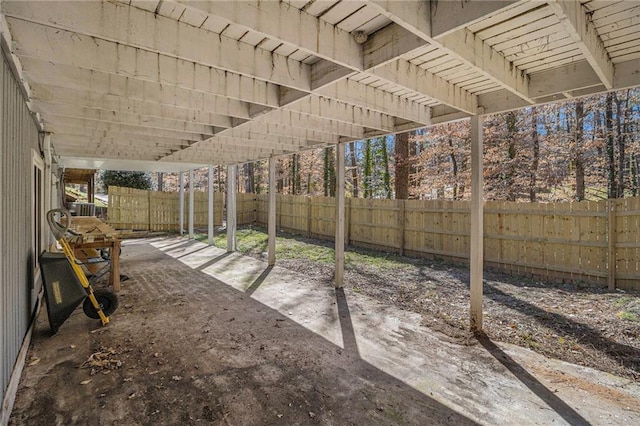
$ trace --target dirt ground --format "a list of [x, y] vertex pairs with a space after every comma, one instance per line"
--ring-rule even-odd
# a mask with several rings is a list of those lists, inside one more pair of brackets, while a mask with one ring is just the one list
[[[486, 309], [489, 338], [473, 339], [463, 331], [467, 308], [464, 269], [446, 264], [407, 260], [407, 264], [385, 269], [348, 265], [345, 290], [336, 292], [331, 285], [332, 271], [320, 263], [282, 260], [274, 270], [260, 260], [179, 238], [128, 241], [122, 248], [122, 272], [130, 276], [119, 295], [120, 307], [105, 328], [76, 311], [52, 338], [44, 309], [39, 316], [10, 421], [11, 425], [128, 424], [310, 425], [469, 424], [632, 424], [640, 422], [637, 337], [619, 342], [585, 322], [577, 313], [583, 305], [595, 311], [610, 305], [622, 309], [616, 298], [625, 297], [636, 303], [638, 296], [600, 293], [566, 288], [542, 288], [516, 280], [504, 281], [488, 276]], [[609, 376], [598, 371], [538, 356], [529, 350], [493, 341], [496, 327], [506, 341], [510, 337], [521, 343], [524, 331], [539, 340], [548, 333], [582, 344], [581, 336], [592, 332], [592, 345], [622, 377]], [[636, 358], [614, 361], [624, 346]], [[563, 313], [569, 296], [576, 314]], [[530, 314], [541, 314], [548, 307], [549, 318]], [[627, 325], [636, 334], [638, 323]], [[498, 314], [505, 324], [499, 327]]]
[[[638, 381], [640, 377], [640, 292], [619, 290], [610, 291], [585, 285], [551, 283], [536, 279], [491, 271], [484, 274], [484, 331], [490, 339], [526, 347], [546, 356], [597, 369]], [[469, 339], [469, 267], [439, 260], [415, 259], [356, 248], [348, 248], [365, 256], [385, 257], [391, 261], [376, 265], [347, 262], [345, 266], [345, 287], [378, 300], [421, 315], [425, 326], [449, 336], [454, 342], [463, 343]], [[333, 281], [333, 267], [319, 262], [312, 262], [307, 259], [287, 259], [278, 261], [279, 266], [300, 272], [329, 284]], [[299, 244], [328, 245], [327, 242], [295, 236]], [[248, 254], [260, 259], [265, 259], [264, 253], [252, 249]]]

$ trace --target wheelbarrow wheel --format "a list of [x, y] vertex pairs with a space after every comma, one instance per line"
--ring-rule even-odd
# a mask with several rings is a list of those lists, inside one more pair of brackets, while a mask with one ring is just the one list
[[[118, 308], [118, 300], [116, 295], [111, 291], [103, 289], [98, 289], [93, 292], [95, 297], [103, 312], [108, 317]], [[93, 305], [89, 297], [86, 297], [83, 304], [83, 311], [89, 318], [96, 319], [100, 319], [100, 317]]]

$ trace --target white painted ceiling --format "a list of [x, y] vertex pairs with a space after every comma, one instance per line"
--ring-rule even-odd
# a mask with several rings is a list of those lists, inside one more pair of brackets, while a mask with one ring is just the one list
[[24, 83], [30, 107], [51, 137], [56, 152], [66, 166], [175, 171], [208, 164], [235, 164], [458, 119], [479, 113], [491, 113], [609, 90], [640, 85], [640, 1], [480, 1], [314, 0], [206, 1], [2, 1], [0, 28], [5, 49]]

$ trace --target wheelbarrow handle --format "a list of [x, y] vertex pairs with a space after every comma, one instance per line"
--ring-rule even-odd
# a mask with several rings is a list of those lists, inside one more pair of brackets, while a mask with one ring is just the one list
[[[46, 219], [51, 231], [54, 236], [57, 241], [64, 236], [68, 230], [71, 224], [71, 216], [70, 212], [66, 209], [62, 208], [56, 208], [48, 211], [46, 215]], [[66, 226], [62, 224], [55, 219], [55, 213], [60, 213], [61, 217], [66, 215]]]

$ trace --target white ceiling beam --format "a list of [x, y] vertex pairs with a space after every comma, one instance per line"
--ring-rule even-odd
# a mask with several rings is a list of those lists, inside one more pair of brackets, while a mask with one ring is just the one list
[[269, 120], [268, 122], [258, 121], [254, 121], [246, 123], [239, 127], [233, 129], [225, 134], [234, 137], [257, 138], [255, 139], [267, 140], [273, 136], [291, 138], [298, 141], [299, 146], [309, 145], [307, 141], [314, 141], [324, 143], [338, 143], [338, 135], [311, 128], [293, 127]]
[[80, 90], [57, 86], [47, 86], [35, 82], [32, 86], [32, 98], [37, 100], [87, 106], [91, 107], [131, 112], [135, 110], [144, 110], [146, 114], [158, 116], [172, 115], [189, 117], [197, 122], [208, 122], [206, 115], [214, 113], [220, 115], [246, 119], [250, 119], [248, 103], [217, 96], [207, 96], [205, 101], [205, 96], [201, 93], [187, 92], [185, 99], [168, 98], [166, 103], [161, 99], [146, 100], [143, 94], [139, 100], [132, 96], [122, 96], [105, 91], [97, 92], [88, 88]]
[[[194, 165], [219, 164], [232, 164], [250, 161], [255, 157], [260, 158], [266, 158], [270, 155], [268, 152], [247, 150], [240, 154], [233, 152], [218, 152], [214, 151], [208, 152], [190, 153], [188, 159], [185, 154], [181, 160], [180, 152], [150, 151], [142, 152], [138, 151], [134, 152], [122, 149], [95, 149], [89, 150], [72, 147], [68, 149], [60, 149], [62, 156], [75, 159], [77, 163], [80, 159], [93, 160], [98, 159], [102, 161], [107, 160], [125, 160], [138, 162], [140, 161], [189, 163]], [[157, 167], [162, 168], [161, 163]]]
[[[14, 33], [20, 40], [49, 40], [39, 48], [45, 51], [54, 51], [62, 56], [60, 62], [78, 64], [87, 60], [91, 62], [108, 60], [135, 67], [134, 71], [158, 55], [171, 57], [244, 75], [301, 90], [310, 90], [310, 67], [304, 64], [233, 39], [137, 8], [110, 2], [102, 2], [99, 8], [92, 2], [77, 2], [71, 7], [45, 7], [35, 2], [12, 2], [3, 7], [9, 20], [19, 19], [30, 23], [27, 35], [20, 30], [28, 25], [17, 25], [18, 33]], [[66, 42], [68, 49], [59, 49], [57, 44], [62, 41]]]
[[365, 108], [385, 114], [400, 117], [404, 119], [419, 122], [425, 125], [429, 125], [429, 107], [410, 100], [400, 98], [390, 93], [350, 79], [345, 79], [336, 82], [331, 85], [316, 91], [317, 94], [345, 102], [360, 107]]
[[[67, 133], [55, 133], [55, 140], [64, 144], [65, 147], [90, 145], [96, 148], [106, 148], [117, 147], [121, 149], [130, 146], [133, 150], [156, 149], [168, 152], [182, 150], [194, 145], [196, 141], [158, 139], [151, 139], [133, 135], [126, 135], [122, 137], [98, 137]], [[237, 137], [217, 137], [205, 143], [199, 144], [198, 148], [204, 151], [211, 150], [217, 152], [231, 152], [235, 149], [253, 148], [278, 151], [295, 150], [301, 147], [311, 146], [311, 144], [303, 143], [293, 139], [281, 138], [256, 139]], [[271, 142], [275, 140], [280, 142]]]
[[273, 155], [279, 155], [284, 153], [273, 150], [250, 148], [244, 148], [240, 150], [233, 150], [229, 152], [209, 149], [205, 150], [198, 147], [190, 147], [190, 148], [172, 153], [163, 157], [158, 161], [203, 163], [205, 164], [238, 163], [257, 160], [255, 159], [267, 158]]
[[498, 84], [529, 103], [534, 103], [529, 94], [529, 79], [526, 73], [521, 70], [486, 43], [466, 28], [437, 38], [437, 42], [449, 52], [452, 56], [461, 61], [466, 65], [471, 67], [490, 80]]
[[264, 122], [269, 123], [273, 122], [288, 126], [295, 128], [312, 129], [318, 129], [334, 135], [341, 135], [356, 139], [360, 139], [364, 137], [364, 128], [351, 123], [344, 122], [311, 115], [285, 109], [271, 111], [268, 115], [257, 118], [254, 122]]
[[92, 133], [89, 131], [70, 130], [55, 132], [56, 138], [61, 140], [62, 139], [69, 141], [77, 141], [78, 143], [91, 144], [102, 146], [106, 143], [116, 145], [120, 145], [135, 144], [154, 147], [171, 147], [175, 148], [186, 147], [198, 141], [194, 140], [189, 140], [171, 139], [151, 137], [142, 135], [128, 134], [108, 134]]
[[52, 144], [56, 147], [56, 153], [62, 156], [71, 157], [82, 157], [96, 159], [123, 159], [137, 161], [156, 161], [160, 158], [164, 157], [170, 153], [170, 151], [158, 150], [150, 150], [142, 152], [138, 151], [134, 151], [125, 148], [121, 149], [84, 148], [71, 146], [72, 147], [65, 147], [58, 142], [52, 140]]
[[311, 81], [312, 90], [316, 91], [330, 85], [335, 81], [339, 81], [355, 73], [353, 70], [341, 66], [326, 60], [321, 60], [311, 66], [311, 73], [312, 83]]
[[123, 170], [138, 171], [161, 172], [170, 172], [187, 171], [191, 169], [195, 169], [208, 166], [208, 164], [196, 163], [174, 163], [163, 161], [161, 162], [153, 160], [149, 161], [141, 160], [134, 161], [126, 160], [113, 160], [64, 156], [59, 157], [60, 165], [69, 168], [83, 168], [109, 170]]
[[503, 56], [466, 29], [450, 32], [445, 32], [434, 37], [432, 33], [431, 16], [431, 2], [421, 1], [371, 0], [371, 4], [375, 5], [382, 14], [429, 43], [442, 49], [446, 53], [459, 60], [468, 66], [473, 68], [486, 77], [530, 103], [534, 102], [528, 95], [528, 77]]
[[237, 149], [241, 151], [246, 148], [255, 149], [268, 150], [270, 154], [291, 152], [314, 145], [311, 143], [292, 138], [273, 136], [266, 138], [219, 135], [213, 137], [208, 140], [190, 146], [191, 148], [204, 150]]
[[550, 0], [548, 3], [550, 8], [560, 20], [566, 30], [585, 57], [587, 61], [593, 69], [607, 89], [612, 89], [614, 84], [614, 66], [606, 50], [595, 26], [589, 17], [586, 9], [576, 0]]
[[302, 113], [319, 116], [333, 120], [341, 121], [355, 124], [359, 126], [375, 129], [390, 133], [393, 132], [394, 124], [393, 116], [378, 113], [331, 99], [312, 95], [288, 105], [285, 109]]
[[392, 23], [372, 34], [364, 44], [364, 68], [367, 70], [393, 62], [404, 55], [417, 49], [425, 47], [427, 43], [423, 38], [395, 23]]
[[577, 89], [581, 89], [601, 85], [602, 83], [599, 77], [587, 61], [581, 61], [531, 75], [529, 92], [531, 96], [537, 99]]
[[463, 28], [506, 8], [522, 3], [524, 1], [512, 0], [471, 0], [469, 1], [457, 1], [431, 2], [430, 17], [431, 15], [431, 37], [439, 37]]
[[[179, 108], [155, 103], [133, 100], [114, 95], [102, 94], [95, 95], [90, 92], [75, 91], [70, 89], [59, 89], [51, 90], [39, 85], [34, 85], [32, 101], [61, 104], [110, 111], [117, 113], [137, 114], [144, 116], [183, 121], [193, 123], [209, 125], [215, 125], [219, 127], [232, 127], [232, 120], [226, 115], [217, 114], [200, 109]], [[248, 119], [248, 109], [245, 114]]]
[[104, 137], [109, 134], [118, 135], [135, 135], [155, 137], [168, 139], [189, 140], [199, 141], [207, 139], [210, 135], [183, 131], [152, 128], [117, 123], [93, 121], [53, 114], [46, 117], [44, 124], [46, 130], [54, 133], [59, 132], [89, 132]]
[[176, 3], [205, 12], [209, 19], [214, 19], [224, 24], [231, 24], [239, 26], [246, 31], [256, 32], [263, 36], [283, 42], [307, 53], [360, 72], [363, 66], [362, 53], [362, 48], [354, 39], [350, 33], [302, 11], [284, 2], [276, 1], [176, 1], [164, 1], [163, 5], [159, 10], [160, 15], [167, 8]]
[[372, 70], [371, 74], [375, 75], [388, 81], [393, 82], [414, 91], [438, 100], [442, 103], [467, 113], [474, 114], [477, 112], [477, 100], [476, 96], [457, 86], [450, 83], [443, 79], [404, 60], [394, 62]]
[[[57, 64], [52, 61], [29, 57], [22, 57], [26, 76], [35, 83], [57, 86], [80, 90], [89, 90], [102, 93], [116, 94], [128, 98], [169, 104], [174, 103], [185, 103], [204, 106], [214, 104], [218, 101], [213, 97], [223, 97], [235, 100], [273, 107], [279, 106], [279, 86], [236, 74], [196, 65], [171, 58], [160, 57], [160, 69], [155, 73], [145, 73], [134, 76], [129, 74], [121, 75], [112, 73], [112, 68], [97, 63], [89, 64], [87, 68], [80, 68], [65, 64]], [[202, 97], [202, 100], [194, 99], [194, 96]]]
[[46, 115], [50, 114], [101, 122], [124, 124], [136, 126], [170, 130], [176, 130], [194, 133], [211, 135], [215, 134], [213, 126], [198, 124], [176, 120], [152, 117], [138, 114], [131, 114], [66, 105], [44, 102], [34, 102], [32, 106], [34, 110]]
[[370, 0], [368, 3], [377, 8], [379, 12], [394, 22], [420, 37], [424, 40], [430, 42], [432, 30], [431, 29], [431, 2], [415, 0], [409, 1], [385, 0]]

